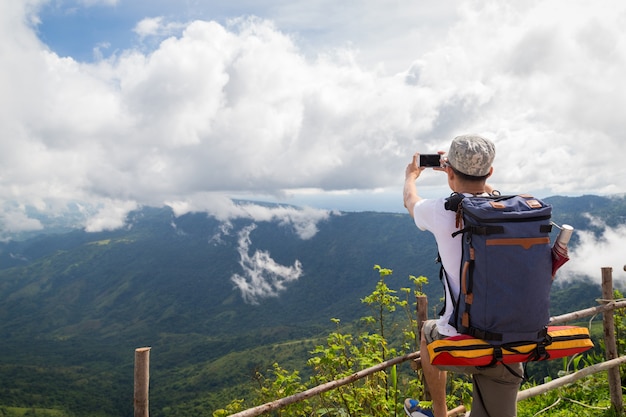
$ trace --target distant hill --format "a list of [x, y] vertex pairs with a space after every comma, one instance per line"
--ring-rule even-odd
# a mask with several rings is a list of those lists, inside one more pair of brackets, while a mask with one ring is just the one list
[[[270, 222], [260, 223], [249, 231], [250, 246], [247, 250], [252, 257], [255, 251], [265, 252], [279, 265], [292, 265], [297, 260], [302, 266], [302, 277], [284, 284], [285, 289], [275, 297], [261, 298], [257, 304], [246, 303], [231, 280], [232, 275], [243, 273], [240, 263], [239, 233], [252, 225], [251, 221], [234, 221], [230, 235], [221, 234], [219, 222], [202, 214], [191, 214], [175, 219], [169, 209], [145, 209], [136, 214], [131, 227], [125, 230], [92, 234], [78, 231], [61, 235], [51, 235], [7, 245], [2, 249], [0, 263], [13, 266], [0, 270], [0, 288], [4, 309], [1, 315], [0, 334], [12, 333], [18, 329], [21, 334], [51, 334], [65, 338], [87, 334], [91, 336], [150, 337], [161, 332], [199, 332], [207, 334], [232, 333], [233, 328], [245, 331], [268, 325], [297, 325], [323, 322], [334, 316], [342, 316], [349, 320], [361, 316], [360, 298], [367, 294], [377, 278], [373, 265], [379, 264], [397, 269], [399, 279], [412, 274], [435, 274], [435, 250], [427, 235], [416, 233], [408, 216], [379, 213], [342, 213], [318, 224], [319, 231], [312, 239], [303, 240], [289, 227]], [[219, 241], [211, 240], [219, 234]]]
[[[267, 362], [268, 357], [248, 357], [245, 364], [230, 374], [225, 366], [211, 372], [221, 375], [221, 380], [208, 379], [195, 385], [179, 374], [214, 365], [229, 355], [282, 342], [319, 336], [330, 329], [329, 319], [335, 317], [348, 322], [368, 314], [360, 300], [371, 292], [379, 275], [372, 268], [376, 264], [395, 270], [390, 287], [409, 287], [408, 275], [426, 275], [431, 283], [424, 288], [432, 304], [437, 304], [442, 295], [434, 241], [428, 233], [417, 231], [409, 215], [377, 212], [338, 213], [318, 222], [315, 235], [303, 240], [292, 225], [275, 220], [255, 223], [248, 219], [231, 220], [227, 225], [207, 215], [198, 213], [175, 217], [169, 208], [144, 208], [130, 214], [127, 228], [109, 232], [89, 233], [77, 230], [0, 243], [0, 386], [14, 389], [0, 389], [0, 405], [17, 406], [32, 404], [69, 407], [77, 416], [86, 410], [103, 410], [104, 415], [130, 415], [132, 400], [132, 354], [135, 347], [153, 346], [156, 373], [178, 404], [192, 399], [173, 387], [182, 383], [187, 391], [219, 392], [242, 382], [251, 369]], [[569, 223], [579, 230], [601, 231], [584, 213], [590, 213], [612, 226], [625, 223], [626, 201], [623, 197], [550, 197], [556, 223]], [[597, 285], [582, 281], [554, 288], [553, 314], [588, 306], [600, 294]], [[159, 398], [154, 416], [172, 415], [169, 398]], [[28, 379], [37, 379], [37, 393], [28, 388]], [[76, 385], [82, 377], [84, 384]]]

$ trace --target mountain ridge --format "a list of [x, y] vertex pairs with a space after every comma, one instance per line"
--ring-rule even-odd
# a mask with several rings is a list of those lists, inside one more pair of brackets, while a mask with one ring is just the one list
[[[231, 219], [226, 223], [200, 212], [176, 216], [170, 208], [147, 208], [131, 213], [127, 226], [118, 230], [88, 233], [80, 230], [0, 243], [0, 336], [4, 342], [0, 347], [0, 376], [17, 366], [36, 366], [53, 374], [62, 371], [74, 375], [77, 369], [95, 369], [102, 380], [90, 380], [87, 392], [105, 391], [111, 393], [107, 407], [124, 416], [122, 398], [129, 396], [123, 390], [106, 388], [112, 384], [127, 384], [132, 371], [132, 349], [151, 345], [159, 359], [155, 371], [166, 388], [181, 383], [191, 392], [217, 394], [248, 379], [250, 370], [267, 365], [272, 356], [248, 357], [241, 369], [220, 369], [224, 384], [212, 377], [195, 385], [184, 375], [215, 367], [227, 357], [249, 350], [254, 353], [286, 341], [314, 339], [332, 329], [331, 317], [348, 323], [370, 313], [360, 300], [371, 292], [379, 276], [373, 265], [394, 269], [388, 285], [396, 289], [409, 286], [408, 275], [427, 276], [430, 282], [424, 288], [435, 312], [443, 293], [438, 278], [437, 252], [431, 234], [418, 231], [407, 214], [371, 212], [337, 212], [315, 222], [317, 233], [303, 240], [293, 224], [274, 216], [263, 222], [247, 218]], [[609, 227], [622, 225], [626, 207], [626, 198], [585, 196], [544, 199], [554, 206], [554, 222], [571, 224], [577, 229], [602, 233], [602, 226], [585, 213], [592, 213]], [[586, 307], [601, 294], [598, 285], [589, 280], [555, 284], [553, 305], [555, 314]], [[232, 278], [239, 274], [251, 285], [270, 288], [254, 303], [247, 302]], [[157, 401], [160, 407], [168, 407], [169, 401], [182, 401], [178, 394]], [[0, 406], [14, 398], [0, 390]], [[288, 274], [296, 274], [298, 261], [302, 270], [297, 279], [289, 279]], [[34, 402], [26, 388], [19, 395]], [[42, 387], [49, 396], [54, 388]], [[165, 415], [161, 408], [154, 415]], [[64, 384], [73, 385], [69, 378]]]
[[[221, 222], [203, 213], [192, 213], [176, 217], [169, 208], [145, 208], [130, 215], [129, 226], [114, 231], [90, 233], [78, 231], [57, 235], [46, 235], [20, 242], [0, 244], [0, 293], [5, 313], [0, 318], [24, 329], [30, 327], [8, 314], [30, 300], [52, 313], [36, 322], [37, 334], [59, 326], [64, 320], [68, 329], [77, 326], [77, 317], [91, 320], [91, 328], [123, 316], [151, 317], [154, 323], [169, 328], [193, 330], [193, 326], [185, 324], [185, 318], [220, 314], [227, 326], [242, 318], [254, 328], [272, 316], [278, 317], [297, 311], [298, 304], [306, 308], [301, 320], [318, 321], [333, 314], [346, 314], [349, 320], [359, 317], [358, 300], [368, 293], [358, 288], [376, 279], [373, 264], [394, 269], [394, 274], [404, 279], [411, 275], [425, 275], [431, 279], [425, 293], [435, 300], [439, 298], [438, 266], [435, 262], [436, 248], [430, 234], [418, 231], [407, 214], [371, 212], [343, 212], [318, 221], [316, 234], [308, 239], [299, 239], [293, 228], [276, 220], [256, 222], [250, 219], [229, 220], [230, 231], [225, 233]], [[602, 230], [584, 212], [594, 210], [610, 226], [620, 224], [620, 213], [626, 213], [624, 199], [586, 196], [578, 198], [556, 197], [545, 200], [556, 206], [554, 222], [571, 224], [578, 230]], [[273, 314], [257, 314], [261, 307], [247, 304], [231, 278], [247, 272], [253, 276], [247, 286], [272, 287], [256, 301]], [[269, 276], [267, 283], [261, 275], [272, 273], [272, 269], [293, 267], [298, 261], [302, 266], [301, 278]], [[310, 302], [311, 294], [318, 295], [326, 291], [329, 295], [323, 297], [328, 306]], [[150, 308], [137, 309], [147, 297], [153, 297]], [[239, 234], [250, 227], [244, 248]], [[219, 326], [204, 326], [205, 331], [219, 332]], [[0, 325], [0, 333], [12, 325]], [[181, 309], [176, 300], [181, 300], [186, 309]], [[129, 319], [128, 328], [134, 327]]]

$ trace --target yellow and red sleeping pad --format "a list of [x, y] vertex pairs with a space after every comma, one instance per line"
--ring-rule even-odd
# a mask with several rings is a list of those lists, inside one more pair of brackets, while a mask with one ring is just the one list
[[496, 363], [510, 363], [546, 360], [569, 356], [586, 351], [594, 346], [587, 328], [575, 326], [548, 326], [548, 335], [544, 343], [527, 342], [511, 343], [504, 345], [493, 345], [483, 340], [467, 335], [454, 336], [434, 341], [428, 345], [431, 363], [435, 365], [452, 366], [489, 366]]

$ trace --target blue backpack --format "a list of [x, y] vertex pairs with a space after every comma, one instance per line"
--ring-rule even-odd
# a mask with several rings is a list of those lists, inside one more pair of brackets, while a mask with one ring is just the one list
[[531, 196], [525, 195], [502, 196], [498, 195], [465, 197], [461, 194], [454, 194], [446, 200], [446, 209], [456, 211], [459, 230], [451, 236], [462, 240], [461, 287], [458, 299], [453, 300], [454, 312], [449, 322], [458, 331], [486, 341], [493, 345], [503, 345], [521, 341], [545, 343], [550, 316], [549, 309], [550, 292], [553, 280], [550, 234], [552, 228], [551, 217], [551, 206]]

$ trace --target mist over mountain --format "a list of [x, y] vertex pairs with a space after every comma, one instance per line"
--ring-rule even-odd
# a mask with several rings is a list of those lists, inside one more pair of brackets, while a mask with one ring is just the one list
[[[360, 300], [371, 292], [379, 276], [373, 265], [394, 269], [388, 284], [393, 288], [410, 287], [408, 275], [426, 275], [430, 282], [425, 288], [434, 312], [442, 294], [434, 241], [429, 233], [418, 231], [408, 214], [368, 212], [329, 212], [307, 217], [299, 209], [267, 204], [262, 209], [270, 215], [220, 219], [201, 213], [176, 214], [171, 208], [143, 208], [130, 214], [125, 226], [114, 231], [92, 232], [81, 230], [43, 234], [26, 239], [0, 243], [0, 338], [0, 376], [10, 382], [16, 366], [36, 366], [51, 370], [72, 366], [99, 369], [119, 368], [104, 381], [119, 378], [127, 384], [134, 347], [151, 346], [159, 359], [157, 373], [163, 375], [192, 364], [209, 363], [234, 352], [288, 340], [312, 337], [328, 331], [331, 317], [349, 322], [369, 313]], [[599, 295], [600, 270], [586, 266], [595, 262], [612, 262], [617, 282], [622, 281], [621, 266], [626, 262], [620, 243], [626, 235], [626, 199], [622, 197], [579, 196], [546, 198], [554, 207], [553, 221], [573, 225], [577, 231], [571, 245], [572, 260], [559, 272], [553, 293], [553, 315], [589, 306]], [[32, 400], [26, 387], [11, 397], [0, 392], [0, 404]], [[252, 358], [234, 373], [240, 375], [270, 358]], [[109, 404], [112, 414], [120, 413], [122, 400], [133, 393], [130, 389]], [[217, 391], [230, 382], [211, 381]], [[50, 397], [51, 385], [39, 388]], [[101, 382], [94, 382], [91, 389], [99, 392]]]

